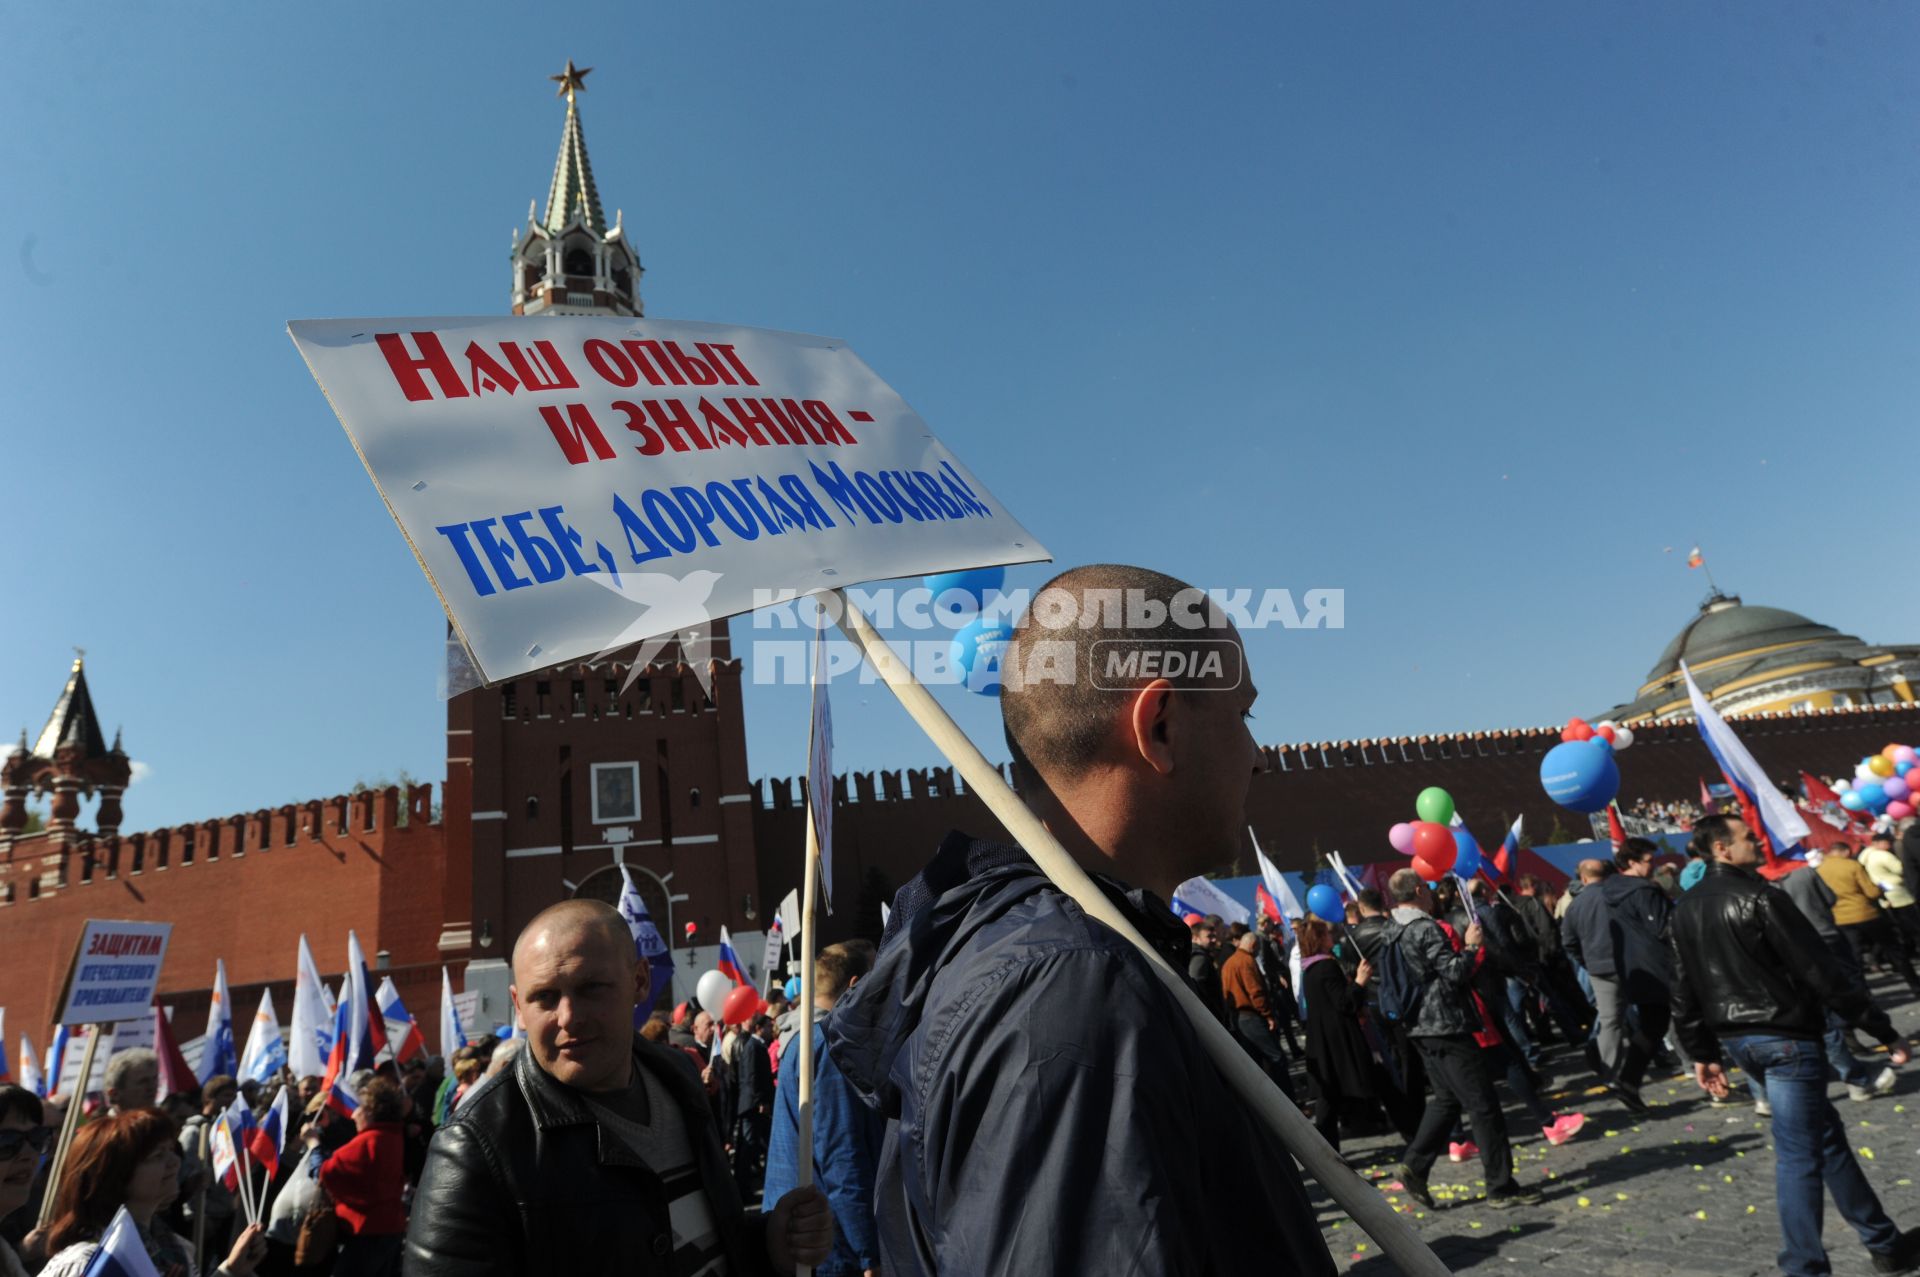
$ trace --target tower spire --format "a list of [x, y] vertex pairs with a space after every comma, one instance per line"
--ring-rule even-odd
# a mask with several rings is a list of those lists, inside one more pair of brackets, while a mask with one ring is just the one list
[[637, 316], [643, 313], [638, 293], [641, 265], [618, 220], [609, 228], [591, 168], [576, 100], [592, 67], [579, 68], [569, 59], [563, 72], [549, 77], [567, 103], [562, 137], [544, 212], [536, 218], [531, 208], [526, 228], [515, 236], [513, 313], [606, 314]]

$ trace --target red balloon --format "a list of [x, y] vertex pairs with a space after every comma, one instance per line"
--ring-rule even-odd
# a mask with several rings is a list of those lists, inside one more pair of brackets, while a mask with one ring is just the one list
[[1599, 726], [1595, 731], [1595, 734], [1607, 741], [1609, 745], [1613, 744], [1616, 735], [1614, 726], [1610, 724]]
[[673, 1012], [672, 1021], [673, 1025], [682, 1025], [686, 1022], [688, 1009], [687, 1003], [683, 1001], [676, 1006]]
[[1576, 717], [1570, 720], [1562, 735], [1563, 742], [1581, 741], [1591, 739], [1594, 734], [1593, 728], [1582, 719]]
[[741, 1025], [747, 1023], [757, 1012], [760, 1005], [759, 995], [752, 987], [743, 985], [735, 987], [725, 998], [722, 1009], [722, 1021], [728, 1025]]
[[1451, 830], [1445, 825], [1427, 821], [1414, 822], [1413, 854], [1416, 859], [1422, 861], [1444, 873], [1453, 865], [1457, 852], [1457, 846]]
[[1429, 864], [1424, 860], [1416, 857], [1412, 860], [1411, 867], [1422, 881], [1431, 884], [1436, 883], [1446, 875], [1446, 870], [1438, 869]]
[[698, 928], [696, 923], [692, 922], [685, 923], [684, 933], [687, 939], [691, 940], [695, 935]]

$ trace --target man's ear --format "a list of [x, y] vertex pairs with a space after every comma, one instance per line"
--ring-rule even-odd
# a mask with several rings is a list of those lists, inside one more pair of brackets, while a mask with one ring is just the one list
[[1126, 723], [1128, 749], [1161, 775], [1172, 774], [1175, 765], [1170, 720], [1173, 704], [1174, 690], [1170, 682], [1164, 679], [1156, 679], [1143, 687], [1134, 695]]
[[640, 959], [636, 964], [634, 987], [634, 1006], [638, 1007], [646, 1003], [651, 992], [651, 963]]

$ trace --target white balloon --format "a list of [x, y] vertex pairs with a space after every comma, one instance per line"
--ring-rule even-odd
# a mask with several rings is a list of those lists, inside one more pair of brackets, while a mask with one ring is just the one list
[[1616, 726], [1614, 730], [1614, 738], [1611, 746], [1616, 752], [1628, 748], [1632, 743], [1634, 738], [1631, 729], [1625, 726]]
[[734, 988], [734, 982], [725, 974], [716, 969], [702, 974], [696, 985], [696, 996], [701, 1008], [718, 1018], [727, 995]]
[[1834, 787], [1835, 792], [1840, 793], [1850, 792], [1852, 788], [1852, 782], [1846, 779], [1842, 779], [1835, 782]]

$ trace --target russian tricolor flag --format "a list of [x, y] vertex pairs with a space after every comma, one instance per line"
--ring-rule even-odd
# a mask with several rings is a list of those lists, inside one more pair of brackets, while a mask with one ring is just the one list
[[1691, 703], [1703, 740], [1721, 770], [1740, 807], [1742, 815], [1759, 842], [1766, 858], [1765, 873], [1775, 878], [1792, 867], [1784, 862], [1805, 859], [1801, 843], [1811, 832], [1790, 799], [1782, 794], [1697, 686], [1685, 662], [1681, 663]]
[[727, 928], [723, 925], [721, 929], [718, 960], [715, 968], [733, 980], [736, 986], [750, 986], [751, 982], [746, 976], [744, 968], [738, 959], [731, 944]]
[[390, 1048], [396, 1063], [402, 1063], [426, 1051], [424, 1036], [405, 1007], [390, 977], [383, 979], [376, 995], [376, 1001], [384, 1023], [385, 1041]]
[[349, 931], [349, 961], [343, 988], [335, 1010], [333, 1042], [323, 1080], [323, 1090], [328, 1105], [344, 1115], [350, 1115], [358, 1104], [345, 1084], [349, 1076], [359, 1070], [373, 1067], [378, 1053], [386, 1040], [385, 1021], [371, 995], [364, 955], [355, 932]]
[[273, 1104], [257, 1123], [248, 1138], [248, 1147], [255, 1162], [265, 1169], [266, 1179], [269, 1185], [277, 1175], [280, 1154], [285, 1142], [285, 1134], [289, 1126], [288, 1091], [283, 1087], [277, 1095]]
[[98, 1247], [83, 1271], [83, 1277], [160, 1277], [147, 1252], [136, 1224], [123, 1205], [116, 1213], [102, 1238]]

